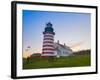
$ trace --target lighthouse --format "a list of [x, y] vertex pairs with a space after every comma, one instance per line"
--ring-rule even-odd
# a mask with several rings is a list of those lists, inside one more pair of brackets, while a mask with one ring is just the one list
[[54, 37], [55, 33], [53, 27], [52, 29], [53, 24], [52, 26], [51, 22], [48, 22], [46, 25], [45, 29], [43, 33], [43, 43], [42, 52], [42, 56], [55, 56], [54, 50], [55, 52], [54, 45]]

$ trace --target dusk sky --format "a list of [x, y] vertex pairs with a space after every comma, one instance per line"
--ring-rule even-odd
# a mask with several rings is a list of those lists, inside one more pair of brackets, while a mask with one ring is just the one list
[[87, 49], [90, 49], [91, 45], [91, 22], [90, 24], [91, 20], [90, 22], [91, 15], [88, 13], [79, 13], [63, 12], [55, 12], [39, 11], [27, 10], [23, 10], [23, 33], [22, 31], [23, 37], [23, 54], [27, 55], [26, 50], [29, 45], [30, 47], [30, 51], [29, 49], [30, 53], [29, 51], [30, 54], [35, 53], [41, 53], [42, 49], [43, 39], [43, 33], [45, 26], [46, 28], [46, 23], [51, 22], [53, 25], [54, 31], [55, 33], [54, 40], [56, 43], [58, 39], [60, 43], [63, 44], [65, 43], [67, 46], [71, 47], [72, 50], [75, 51]]

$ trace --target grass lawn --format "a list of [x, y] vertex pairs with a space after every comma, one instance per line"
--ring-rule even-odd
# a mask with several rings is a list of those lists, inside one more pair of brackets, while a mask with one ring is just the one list
[[53, 61], [48, 60], [48, 58], [33, 58], [28, 60], [30, 61], [28, 61], [25, 59], [23, 59], [23, 69], [32, 69], [47, 68], [52, 68], [67, 67], [77, 67], [86, 66], [90, 66], [91, 64], [90, 54], [86, 54], [82, 55], [75, 55], [64, 57], [56, 58], [55, 57]]

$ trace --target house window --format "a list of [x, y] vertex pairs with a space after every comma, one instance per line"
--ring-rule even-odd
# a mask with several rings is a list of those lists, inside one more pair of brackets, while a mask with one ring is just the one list
[[63, 54], [65, 53], [64, 51]]

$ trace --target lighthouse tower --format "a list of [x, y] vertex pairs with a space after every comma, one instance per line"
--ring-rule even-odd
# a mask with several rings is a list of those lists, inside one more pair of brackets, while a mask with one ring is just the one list
[[44, 37], [43, 42], [42, 55], [43, 56], [55, 56], [54, 49], [54, 35], [55, 35], [54, 31], [52, 27], [53, 26], [49, 21], [46, 25], [45, 29], [43, 33]]

